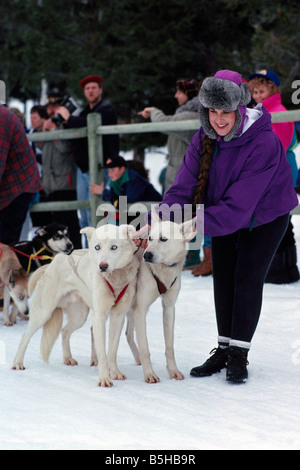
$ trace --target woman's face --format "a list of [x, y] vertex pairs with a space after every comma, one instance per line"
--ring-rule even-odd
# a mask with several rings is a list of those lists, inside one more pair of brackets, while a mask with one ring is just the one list
[[236, 111], [227, 111], [211, 108], [209, 110], [209, 120], [210, 124], [219, 136], [223, 137], [227, 135], [233, 128], [235, 124], [236, 120]]
[[255, 100], [257, 104], [261, 103], [270, 96], [270, 91], [269, 87], [265, 84], [261, 84], [258, 86], [253, 88], [252, 92], [252, 96], [254, 100]]

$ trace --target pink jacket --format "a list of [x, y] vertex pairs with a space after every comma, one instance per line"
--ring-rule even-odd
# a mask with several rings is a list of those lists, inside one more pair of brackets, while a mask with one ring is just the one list
[[[275, 123], [277, 124], [272, 123], [272, 129], [277, 135], [280, 139], [283, 145], [285, 152], [286, 152], [292, 140], [294, 132], [294, 122], [285, 122], [283, 123]], [[271, 113], [276, 112], [288, 111], [282, 104], [281, 101], [281, 97], [280, 92], [269, 97], [262, 102], [263, 106]]]

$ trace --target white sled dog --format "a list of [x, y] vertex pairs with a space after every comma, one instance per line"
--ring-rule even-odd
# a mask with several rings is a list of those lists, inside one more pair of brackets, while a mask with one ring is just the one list
[[[24, 370], [23, 360], [29, 342], [34, 333], [43, 325], [43, 333], [41, 343], [41, 356], [47, 362], [53, 346], [62, 328], [62, 311], [66, 312], [68, 316], [68, 323], [62, 332], [63, 342], [64, 361], [68, 364], [76, 364], [70, 350], [69, 339], [72, 332], [82, 326], [86, 320], [90, 307], [93, 311], [93, 333], [96, 357], [92, 360], [98, 364], [99, 376], [99, 386], [110, 388], [113, 384], [112, 379], [125, 380], [126, 376], [117, 368], [117, 352], [121, 333], [126, 313], [130, 308], [135, 295], [137, 275], [139, 264], [138, 258], [134, 254], [137, 248], [131, 237], [136, 230], [131, 226], [125, 225], [117, 227], [113, 225], [105, 225], [96, 229], [89, 227], [81, 230], [81, 234], [86, 232], [89, 244], [89, 250], [76, 250], [68, 257], [59, 253], [49, 265], [41, 267], [32, 275], [29, 285], [30, 295], [34, 289], [30, 311], [30, 318], [27, 330], [23, 336], [12, 367], [17, 370]], [[109, 344], [107, 355], [105, 344], [106, 322], [110, 315]]]
[[[146, 315], [151, 304], [161, 295], [163, 310], [163, 322], [165, 342], [165, 350], [167, 369], [171, 378], [180, 380], [184, 379], [184, 375], [178, 370], [175, 360], [174, 349], [174, 339], [175, 305], [181, 285], [181, 273], [186, 257], [186, 245], [196, 234], [196, 219], [180, 224], [160, 220], [153, 210], [152, 215], [152, 223], [147, 246], [143, 256], [144, 260], [141, 264], [138, 276], [136, 300], [128, 318], [126, 332], [127, 340], [137, 363], [143, 366], [145, 382], [150, 383], [156, 383], [160, 380], [153, 370], [151, 362], [146, 329]], [[134, 326], [136, 330], [137, 347], [134, 340]]]

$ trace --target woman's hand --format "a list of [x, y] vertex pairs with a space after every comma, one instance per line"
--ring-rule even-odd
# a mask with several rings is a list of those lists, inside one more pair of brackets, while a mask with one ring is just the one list
[[153, 107], [147, 107], [142, 111], [137, 114], [140, 115], [144, 117], [146, 119], [148, 119], [151, 115], [151, 114], [155, 108]]
[[147, 240], [146, 235], [149, 231], [151, 226], [147, 224], [139, 230], [134, 233], [132, 237], [132, 238], [136, 245], [142, 247], [144, 250], [147, 246]]

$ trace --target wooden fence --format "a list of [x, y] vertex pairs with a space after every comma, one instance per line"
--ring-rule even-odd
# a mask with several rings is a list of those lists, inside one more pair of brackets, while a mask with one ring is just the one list
[[[86, 137], [88, 141], [89, 167], [90, 177], [90, 181], [99, 183], [104, 180], [103, 169], [103, 162], [102, 139], [102, 135], [139, 133], [180, 131], [187, 130], [198, 130], [199, 126], [199, 120], [176, 121], [130, 124], [102, 126], [100, 113], [92, 113], [87, 116], [87, 127], [76, 129], [57, 130], [53, 131], [27, 134], [28, 140], [34, 142], [39, 142], [57, 140], [76, 139]], [[90, 200], [82, 200], [36, 203], [31, 207], [31, 212], [58, 211], [83, 209], [87, 208], [91, 210], [91, 216], [92, 224], [95, 228], [97, 221], [96, 213], [99, 202], [99, 196], [90, 193]], [[276, 113], [272, 113], [272, 122], [276, 123], [281, 122], [300, 121], [300, 109], [298, 110]], [[152, 203], [140, 201], [140, 203], [149, 209]], [[295, 214], [300, 214], [300, 205], [292, 212]]]

